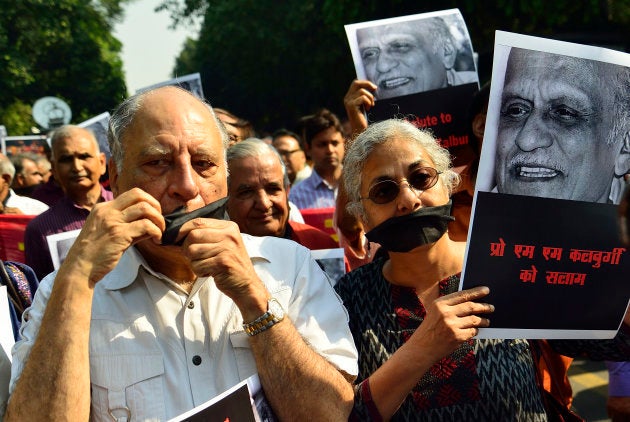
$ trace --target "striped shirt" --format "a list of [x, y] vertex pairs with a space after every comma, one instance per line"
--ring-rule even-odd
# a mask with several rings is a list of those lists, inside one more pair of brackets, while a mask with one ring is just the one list
[[335, 207], [336, 203], [335, 199], [337, 193], [337, 189], [332, 187], [323, 179], [319, 175], [314, 169], [311, 175], [291, 189], [289, 193], [289, 201], [293, 202], [299, 209], [322, 208], [326, 208]]

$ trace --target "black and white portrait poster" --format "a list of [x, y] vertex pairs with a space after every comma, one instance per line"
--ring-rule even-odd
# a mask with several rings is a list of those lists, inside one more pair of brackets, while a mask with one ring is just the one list
[[419, 127], [431, 129], [443, 146], [447, 147], [457, 161], [460, 152], [467, 151], [468, 137], [467, 109], [474, 93], [480, 88], [472, 45], [464, 19], [458, 9], [452, 9], [401, 17], [345, 25], [346, 32], [358, 79], [367, 79], [377, 85], [376, 104], [367, 114], [368, 121], [373, 122], [395, 117], [404, 117]]
[[630, 172], [630, 55], [612, 50], [498, 31], [496, 35], [490, 98], [474, 200], [461, 288], [486, 285], [492, 290], [487, 300], [495, 305], [496, 311], [491, 317], [491, 328], [481, 330], [479, 338], [549, 338], [585, 339], [612, 338], [620, 326], [630, 299], [630, 254], [622, 244], [618, 230], [617, 207], [624, 190], [624, 175]]
[[78, 126], [88, 129], [93, 133], [98, 142], [100, 151], [104, 153], [108, 161], [111, 155], [107, 138], [108, 127], [110, 116], [110, 112], [104, 112], [85, 121], [78, 124]]
[[265, 396], [258, 375], [254, 374], [226, 391], [206, 402], [176, 417], [169, 420], [169, 422], [274, 422], [278, 420]]

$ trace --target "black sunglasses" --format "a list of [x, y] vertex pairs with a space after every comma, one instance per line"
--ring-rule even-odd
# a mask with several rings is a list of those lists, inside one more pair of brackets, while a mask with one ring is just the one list
[[[368, 193], [368, 197], [364, 197], [359, 199], [368, 199], [377, 204], [386, 204], [396, 199], [400, 192], [400, 185], [404, 182], [399, 182], [390, 179], [378, 182], [371, 186]], [[407, 185], [417, 191], [425, 191], [433, 187], [437, 183], [440, 172], [433, 168], [429, 167], [419, 167], [412, 171], [407, 178]]]

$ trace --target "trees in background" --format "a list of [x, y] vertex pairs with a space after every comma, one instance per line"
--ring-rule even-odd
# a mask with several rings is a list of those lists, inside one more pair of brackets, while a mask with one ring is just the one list
[[122, 6], [127, 0], [18, 0], [0, 0], [0, 93], [0, 123], [6, 125], [9, 135], [21, 135], [30, 133], [30, 128], [36, 125], [31, 116], [30, 108], [37, 99], [46, 96], [59, 97], [69, 104], [73, 113], [73, 121], [79, 122], [113, 108], [126, 94], [126, 89], [120, 52], [123, 45], [112, 35], [114, 23], [122, 16]]
[[[342, 98], [355, 73], [344, 29], [345, 24], [459, 7], [464, 16], [472, 39], [474, 49], [479, 53], [479, 73], [483, 81], [490, 79], [494, 31], [503, 30], [629, 50], [630, 0], [496, 0], [490, 3], [477, 0], [362, 0], [284, 0], [280, 2], [265, 0], [163, 0], [159, 9], [170, 12], [174, 25], [187, 25], [191, 19], [202, 20], [201, 30], [196, 40], [188, 39], [172, 74], [177, 75], [200, 72], [207, 97], [214, 105], [228, 109], [253, 122], [259, 131], [268, 131], [290, 125], [300, 116], [325, 106], [343, 116]], [[114, 24], [122, 17], [123, 6], [131, 0], [0, 0], [0, 124], [4, 124], [11, 135], [27, 134], [34, 125], [29, 109], [37, 99], [46, 96], [60, 97], [70, 105], [75, 123], [111, 109], [127, 95], [120, 53], [122, 45], [112, 34]]]
[[226, 108], [253, 122], [258, 130], [269, 131], [290, 124], [299, 116], [313, 112], [317, 107], [327, 107], [343, 116], [342, 99], [352, 79], [356, 76], [344, 28], [345, 24], [454, 8], [460, 9], [467, 24], [474, 48], [480, 55], [479, 70], [482, 81], [490, 79], [492, 54], [495, 29], [566, 40], [581, 43], [603, 45], [624, 50], [628, 48], [630, 13], [630, 0], [560, 0], [552, 2], [541, 0], [498, 0], [491, 2], [472, 0], [391, 0], [387, 1], [369, 0], [285, 0], [281, 2], [254, 0], [223, 1], [201, 0], [163, 0], [161, 8], [169, 11], [175, 25], [186, 25], [189, 19], [202, 19], [202, 26], [197, 40], [189, 40], [178, 59], [174, 75], [200, 72], [206, 96], [213, 105]]

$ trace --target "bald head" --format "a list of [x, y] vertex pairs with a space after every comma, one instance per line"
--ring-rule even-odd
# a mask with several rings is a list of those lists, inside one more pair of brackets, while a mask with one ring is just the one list
[[92, 142], [97, 153], [100, 153], [100, 148], [97, 140], [94, 134], [91, 130], [75, 125], [64, 125], [54, 130], [50, 140], [51, 148], [51, 161], [54, 161], [55, 153], [55, 145], [58, 145], [62, 139], [73, 138], [78, 138], [80, 137]]

